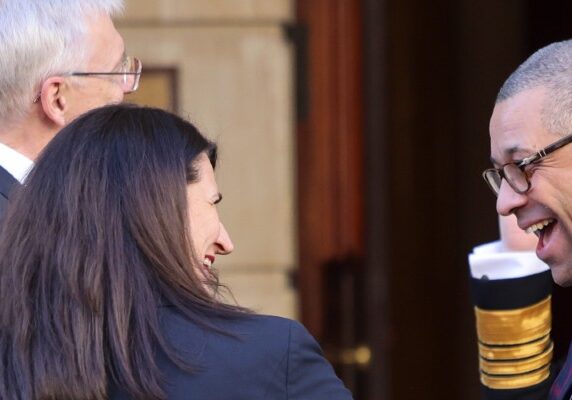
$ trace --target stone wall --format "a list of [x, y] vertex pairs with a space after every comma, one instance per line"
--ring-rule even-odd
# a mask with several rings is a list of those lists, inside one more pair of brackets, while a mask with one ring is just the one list
[[[292, 0], [127, 0], [125, 16], [116, 20], [116, 24], [126, 43], [128, 53], [139, 57], [148, 71], [171, 71], [170, 77], [176, 76], [175, 94], [178, 114], [190, 119], [203, 133], [217, 141], [220, 147], [220, 162], [217, 169], [217, 182], [225, 200], [218, 206], [221, 217], [235, 244], [235, 251], [230, 255], [218, 258], [216, 263], [220, 269], [221, 281], [230, 287], [238, 302], [259, 312], [296, 317], [296, 294], [288, 282], [288, 272], [296, 267], [295, 222], [293, 82], [293, 49], [284, 34], [283, 25], [293, 20]], [[160, 80], [153, 82], [142, 81], [141, 99], [136, 100], [151, 104], [164, 102], [165, 92], [173, 90]]]

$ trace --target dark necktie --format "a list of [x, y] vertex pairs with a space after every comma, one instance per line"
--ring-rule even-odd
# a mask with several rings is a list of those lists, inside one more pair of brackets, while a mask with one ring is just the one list
[[566, 398], [564, 397], [570, 389], [570, 387], [572, 384], [572, 346], [571, 344], [568, 354], [567, 359], [565, 363], [553, 384], [550, 391], [549, 400], [562, 400]]

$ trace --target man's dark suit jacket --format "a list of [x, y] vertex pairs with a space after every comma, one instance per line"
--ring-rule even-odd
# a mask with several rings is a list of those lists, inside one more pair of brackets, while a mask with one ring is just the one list
[[8, 203], [9, 193], [14, 186], [18, 184], [17, 180], [4, 169], [0, 166], [0, 222], [1, 222], [5, 214]]
[[[162, 321], [167, 337], [179, 354], [196, 367], [196, 372], [188, 373], [178, 368], [165, 355], [159, 355], [157, 360], [166, 380], [164, 388], [168, 399], [229, 400], [255, 400], [260, 399], [283, 400], [290, 399], [321, 400], [343, 400], [352, 398], [351, 394], [337, 377], [329, 363], [325, 360], [317, 343], [302, 325], [294, 321], [278, 317], [255, 315], [237, 319], [217, 320], [216, 325], [235, 336], [224, 335], [202, 328], [184, 318], [171, 307], [162, 307]], [[118, 388], [111, 386], [109, 394], [110, 400], [123, 400], [131, 398]]]

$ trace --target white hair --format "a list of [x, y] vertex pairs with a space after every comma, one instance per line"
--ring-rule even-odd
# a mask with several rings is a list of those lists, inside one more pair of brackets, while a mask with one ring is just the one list
[[88, 29], [87, 20], [89, 16], [104, 13], [113, 16], [123, 10], [123, 0], [0, 0], [0, 123], [6, 123], [20, 119], [25, 116], [38, 92], [42, 81], [51, 76], [83, 69], [87, 59], [87, 51], [84, 39]]

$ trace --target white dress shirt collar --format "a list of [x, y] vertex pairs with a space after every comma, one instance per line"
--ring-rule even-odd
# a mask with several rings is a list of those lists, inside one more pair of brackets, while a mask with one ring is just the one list
[[17, 180], [21, 183], [23, 183], [28, 173], [34, 164], [32, 160], [29, 159], [25, 156], [13, 149], [1, 143], [0, 144], [0, 166], [6, 170], [9, 173]]

